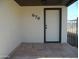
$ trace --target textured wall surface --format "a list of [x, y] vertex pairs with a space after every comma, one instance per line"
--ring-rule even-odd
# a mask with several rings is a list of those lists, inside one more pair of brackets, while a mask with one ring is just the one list
[[[22, 22], [23, 26], [22, 24], [23, 29], [22, 27], [23, 32], [23, 36], [24, 42], [39, 42], [43, 43], [44, 41], [44, 11], [43, 13], [44, 8], [62, 8], [62, 40], [61, 40], [63, 44], [65, 42], [66, 44], [67, 40], [67, 35], [66, 28], [67, 14], [67, 8], [63, 6], [29, 6], [27, 7], [22, 7], [23, 9], [21, 10], [25, 12], [23, 12], [22, 20], [23, 24]], [[32, 13], [38, 15], [40, 18], [40, 20], [38, 20], [33, 17], [32, 18]]]
[[12, 0], [0, 0], [0, 59], [4, 57], [8, 56], [8, 55], [15, 47], [19, 45], [20, 41], [21, 43], [19, 32], [20, 34], [19, 30], [20, 26], [19, 28], [19, 22], [20, 18], [19, 20], [20, 15], [19, 12], [20, 14], [19, 9], [20, 7]]

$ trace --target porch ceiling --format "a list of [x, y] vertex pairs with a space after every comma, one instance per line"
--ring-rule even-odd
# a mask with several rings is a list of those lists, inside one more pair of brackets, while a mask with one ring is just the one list
[[64, 6], [68, 6], [75, 2], [76, 1], [78, 0], [13, 0], [15, 1], [21, 6], [57, 6], [55, 5]]

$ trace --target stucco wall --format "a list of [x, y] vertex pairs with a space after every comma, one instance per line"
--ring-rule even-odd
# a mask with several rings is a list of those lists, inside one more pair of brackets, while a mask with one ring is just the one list
[[10, 52], [17, 46], [21, 43], [20, 34], [20, 30], [19, 32], [20, 24], [19, 26], [20, 22], [20, 20], [19, 22], [20, 18], [20, 10], [19, 12], [20, 8], [19, 10], [20, 6], [17, 5], [19, 4], [17, 4], [12, 0], [0, 0], [0, 59], [4, 57], [7, 57]]
[[[61, 42], [64, 43], [68, 42], [67, 41], [67, 34], [66, 29], [67, 15], [67, 7], [63, 6], [29, 6], [25, 7], [22, 7], [22, 10], [23, 14], [22, 18], [23, 26], [22, 24], [23, 33], [23, 37], [24, 41], [22, 42], [35, 42], [33, 43], [38, 42], [43, 43], [44, 41], [44, 16], [43, 12], [44, 14], [43, 9], [46, 8], [62, 8], [62, 38]], [[32, 13], [36, 14], [36, 15], [40, 16], [40, 20], [38, 20], [33, 17], [32, 18]]]

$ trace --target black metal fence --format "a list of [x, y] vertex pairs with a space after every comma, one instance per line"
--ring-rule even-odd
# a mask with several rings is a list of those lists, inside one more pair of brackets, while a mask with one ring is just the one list
[[68, 20], [67, 23], [67, 41], [70, 45], [78, 47], [78, 18], [74, 20]]

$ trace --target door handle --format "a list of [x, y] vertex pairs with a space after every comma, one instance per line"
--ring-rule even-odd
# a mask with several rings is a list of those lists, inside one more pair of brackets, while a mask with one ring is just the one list
[[45, 25], [45, 29], [47, 29], [47, 25]]

